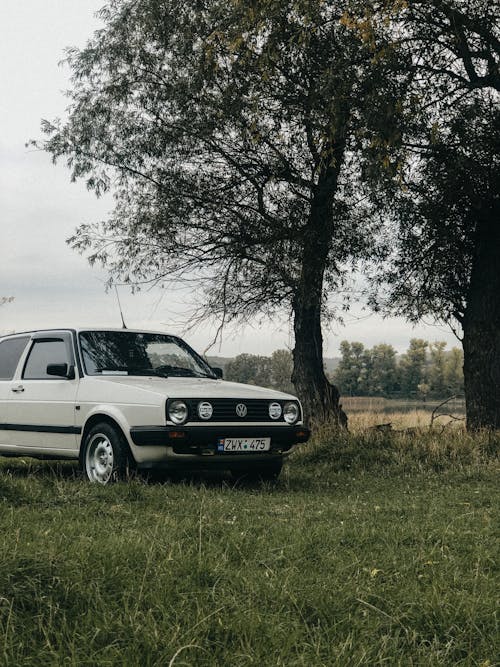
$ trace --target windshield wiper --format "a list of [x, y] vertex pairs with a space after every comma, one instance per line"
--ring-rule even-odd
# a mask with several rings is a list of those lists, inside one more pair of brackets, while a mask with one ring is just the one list
[[129, 375], [136, 376], [147, 376], [166, 377], [163, 373], [159, 373], [156, 369], [144, 368], [137, 369], [133, 368], [135, 369], [129, 369]]
[[215, 379], [215, 377], [211, 375], [203, 373], [202, 371], [198, 371], [191, 368], [174, 366], [164, 365], [156, 368], [154, 371], [164, 377], [174, 376], [177, 377], [204, 377], [212, 379]]

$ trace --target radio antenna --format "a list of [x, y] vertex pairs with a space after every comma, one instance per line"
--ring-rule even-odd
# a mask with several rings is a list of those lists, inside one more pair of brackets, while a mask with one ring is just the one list
[[114, 286], [117, 299], [120, 313], [122, 323], [122, 327], [123, 329], [127, 329], [127, 327], [125, 323], [123, 314], [120, 300], [116, 284]]

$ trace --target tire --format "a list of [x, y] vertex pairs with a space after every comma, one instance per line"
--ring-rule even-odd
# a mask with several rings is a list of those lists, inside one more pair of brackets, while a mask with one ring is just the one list
[[127, 478], [130, 470], [132, 461], [127, 442], [119, 429], [108, 422], [101, 422], [92, 427], [86, 436], [82, 447], [80, 464], [86, 479], [93, 483], [98, 483], [103, 485]]
[[278, 478], [282, 469], [283, 463], [280, 459], [279, 461], [275, 461], [256, 464], [252, 464], [245, 468], [231, 469], [231, 474], [235, 480], [246, 482], [275, 482]]

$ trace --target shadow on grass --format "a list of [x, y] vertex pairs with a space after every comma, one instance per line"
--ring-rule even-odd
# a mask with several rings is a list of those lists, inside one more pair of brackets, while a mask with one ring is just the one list
[[233, 477], [228, 471], [213, 469], [204, 469], [194, 470], [187, 470], [150, 471], [142, 476], [145, 482], [152, 485], [161, 484], [168, 484], [189, 486], [197, 488], [224, 489], [230, 488], [236, 490], [243, 490], [269, 488], [280, 487], [280, 481], [259, 480], [254, 478], [247, 478], [243, 475], [238, 478]]
[[[154, 486], [166, 484], [213, 488], [258, 488], [262, 486], [261, 482], [243, 479], [234, 480], [226, 470], [204, 470], [175, 470], [139, 471], [132, 473], [128, 481], [149, 486]], [[76, 461], [65, 461], [39, 460], [26, 457], [20, 458], [0, 457], [0, 498], [2, 494], [2, 480], [25, 480], [32, 479], [42, 483], [58, 481], [84, 481], [84, 477]]]
[[81, 478], [82, 474], [76, 461], [64, 461], [42, 460], [32, 459], [28, 457], [0, 457], [0, 475], [4, 475], [16, 478], [21, 478], [36, 477], [42, 479], [47, 478], [63, 480], [68, 479], [68, 480]]

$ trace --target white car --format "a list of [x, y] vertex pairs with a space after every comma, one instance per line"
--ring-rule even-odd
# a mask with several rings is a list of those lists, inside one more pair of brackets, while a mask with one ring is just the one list
[[230, 470], [234, 474], [272, 479], [279, 475], [284, 457], [289, 454], [295, 444], [308, 441], [309, 433], [302, 420], [302, 409], [297, 397], [269, 389], [224, 381], [220, 369], [212, 368], [180, 338], [162, 333], [127, 330], [75, 329], [57, 329], [15, 334], [0, 338], [0, 455], [78, 459], [87, 479], [102, 484], [125, 477], [130, 467], [145, 469], [184, 467], [197, 468], [209, 466]]

